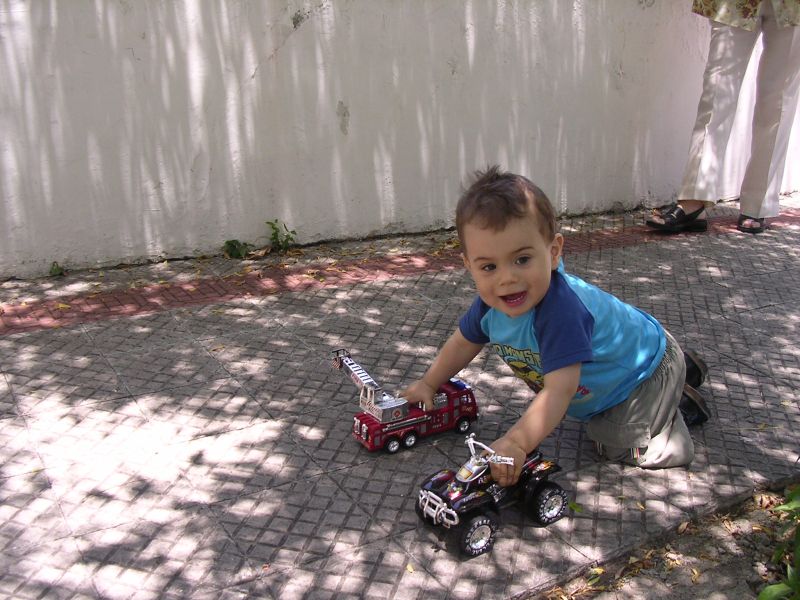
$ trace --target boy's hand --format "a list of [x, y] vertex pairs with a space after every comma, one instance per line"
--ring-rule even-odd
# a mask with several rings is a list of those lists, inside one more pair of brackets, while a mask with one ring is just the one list
[[420, 403], [425, 410], [432, 410], [434, 407], [433, 399], [436, 392], [432, 387], [420, 379], [411, 384], [400, 392], [399, 396], [406, 399], [410, 403]]
[[527, 455], [525, 451], [512, 440], [504, 436], [494, 442], [490, 446], [498, 455], [510, 457], [514, 459], [514, 464], [510, 465], [490, 463], [490, 467], [492, 476], [499, 485], [506, 487], [515, 484], [518, 480]]

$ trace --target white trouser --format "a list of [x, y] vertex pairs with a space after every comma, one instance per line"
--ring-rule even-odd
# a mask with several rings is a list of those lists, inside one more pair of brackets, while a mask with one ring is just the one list
[[797, 105], [800, 80], [800, 27], [779, 27], [776, 23], [770, 1], [761, 3], [760, 27], [754, 32], [725, 25], [712, 21], [710, 45], [697, 117], [691, 140], [689, 157], [678, 199], [694, 199], [714, 203], [728, 195], [725, 190], [736, 189], [737, 184], [726, 180], [722, 162], [730, 136], [742, 83], [750, 58], [759, 36], [763, 33], [763, 50], [758, 64], [750, 157], [740, 188], [740, 213], [754, 218], [773, 217], [779, 215], [779, 195], [782, 182], [788, 143]]

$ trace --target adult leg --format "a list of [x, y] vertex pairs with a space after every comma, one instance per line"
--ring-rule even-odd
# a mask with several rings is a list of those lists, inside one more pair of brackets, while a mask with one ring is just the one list
[[721, 185], [721, 164], [730, 136], [742, 83], [751, 55], [759, 34], [711, 21], [711, 33], [707, 60], [703, 78], [703, 89], [698, 105], [696, 120], [691, 137], [689, 155], [676, 205], [647, 220], [647, 225], [663, 231], [674, 232], [690, 229], [705, 230], [706, 222], [697, 220], [705, 208], [719, 201]]
[[746, 231], [756, 232], [763, 228], [763, 219], [779, 215], [779, 197], [791, 129], [797, 107], [800, 82], [800, 27], [778, 27], [770, 3], [765, 1], [765, 12], [762, 26], [763, 36], [763, 51], [759, 63], [752, 132], [751, 156], [743, 179], [740, 200], [740, 212], [743, 217], [750, 217], [750, 222], [740, 217], [740, 228]]
[[712, 22], [708, 59], [704, 75], [703, 90], [698, 106], [697, 118], [691, 138], [689, 155], [678, 197], [678, 202], [701, 201], [710, 205], [719, 201], [721, 165], [730, 136], [742, 83], [749, 61], [759, 33]]

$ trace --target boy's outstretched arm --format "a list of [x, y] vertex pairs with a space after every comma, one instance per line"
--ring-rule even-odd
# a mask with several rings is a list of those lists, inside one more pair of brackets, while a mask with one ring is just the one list
[[514, 457], [514, 465], [491, 464], [492, 477], [502, 486], [513, 485], [518, 479], [526, 456], [544, 440], [562, 420], [579, 384], [581, 364], [577, 363], [544, 375], [544, 387], [535, 397], [525, 412], [506, 434], [490, 445], [499, 455]]
[[427, 411], [433, 408], [433, 399], [438, 388], [470, 363], [481, 350], [483, 346], [469, 341], [457, 329], [448, 339], [422, 378], [414, 382], [401, 391], [399, 395], [411, 403], [422, 402]]

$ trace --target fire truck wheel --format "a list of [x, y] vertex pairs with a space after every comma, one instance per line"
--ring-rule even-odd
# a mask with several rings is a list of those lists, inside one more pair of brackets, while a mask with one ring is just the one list
[[471, 424], [468, 418], [462, 417], [457, 423], [456, 428], [459, 434], [464, 434], [470, 430]]
[[568, 506], [568, 497], [565, 491], [561, 487], [554, 483], [550, 482], [546, 482], [537, 489], [533, 496], [531, 506], [529, 507], [534, 518], [537, 522], [544, 526], [550, 525], [563, 517]]
[[411, 448], [416, 445], [417, 441], [417, 437], [416, 433], [412, 431], [406, 434], [403, 439], [403, 446], [406, 448]]
[[490, 551], [494, 544], [498, 523], [495, 517], [488, 513], [475, 516], [465, 523], [459, 534], [459, 545], [462, 552], [467, 555], [472, 556], [478, 556]]
[[393, 454], [398, 452], [401, 446], [400, 441], [395, 437], [390, 437], [386, 442], [384, 447], [388, 453]]

